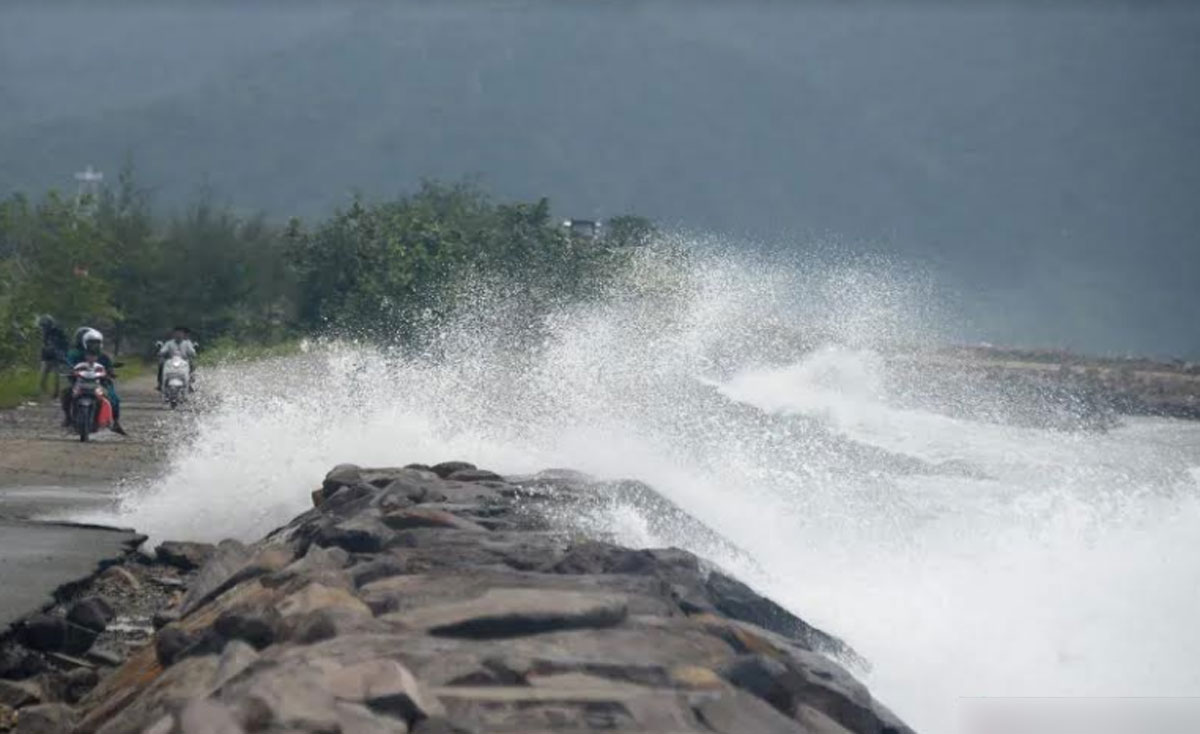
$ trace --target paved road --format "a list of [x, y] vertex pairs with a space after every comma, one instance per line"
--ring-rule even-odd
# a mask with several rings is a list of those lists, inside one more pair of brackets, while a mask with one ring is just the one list
[[93, 510], [114, 502], [121, 483], [152, 474], [164, 458], [162, 435], [190, 420], [187, 414], [166, 410], [154, 388], [152, 375], [118, 384], [122, 395], [122, 422], [130, 435], [124, 438], [104, 431], [85, 444], [59, 427], [61, 416], [57, 403], [45, 400], [0, 413], [0, 629], [52, 602], [55, 589], [88, 576], [107, 560], [121, 556], [134, 536], [130, 531], [31, 521], [31, 517], [68, 516], [75, 510]]
[[17, 620], [50, 604], [56, 589], [65, 584], [89, 577], [105, 560], [118, 558], [126, 552], [127, 546], [135, 537], [131, 532], [108, 529], [16, 521], [0, 521], [0, 631]]

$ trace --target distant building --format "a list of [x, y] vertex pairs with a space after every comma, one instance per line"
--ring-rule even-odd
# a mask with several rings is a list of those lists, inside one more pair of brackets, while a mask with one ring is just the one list
[[586, 239], [590, 240], [594, 239], [598, 236], [601, 225], [599, 221], [594, 220], [574, 219], [569, 219], [564, 221], [564, 226], [568, 231], [569, 236], [573, 239]]
[[94, 202], [98, 197], [104, 177], [102, 172], [94, 170], [89, 164], [84, 171], [78, 172], [73, 176], [78, 183], [77, 196], [77, 203], [82, 203], [86, 201]]

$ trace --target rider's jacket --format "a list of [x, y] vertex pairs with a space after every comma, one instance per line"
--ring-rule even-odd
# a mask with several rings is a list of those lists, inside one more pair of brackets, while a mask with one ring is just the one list
[[164, 342], [159, 352], [159, 358], [164, 359], [176, 356], [180, 356], [190, 361], [196, 357], [196, 351], [191, 341], [187, 339], [177, 341], [172, 339]]

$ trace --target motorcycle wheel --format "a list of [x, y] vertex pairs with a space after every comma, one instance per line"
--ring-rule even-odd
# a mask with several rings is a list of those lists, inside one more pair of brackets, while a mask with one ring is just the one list
[[91, 427], [93, 420], [92, 411], [89, 409], [76, 412], [76, 428], [81, 442], [88, 442], [91, 431]]

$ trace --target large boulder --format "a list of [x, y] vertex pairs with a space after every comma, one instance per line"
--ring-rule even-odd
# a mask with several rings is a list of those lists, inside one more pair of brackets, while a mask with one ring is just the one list
[[476, 523], [446, 511], [421, 507], [415, 507], [394, 510], [383, 515], [382, 522], [388, 527], [394, 530], [402, 530], [418, 528], [443, 528], [481, 532], [486, 532], [487, 529]]
[[28, 648], [43, 652], [63, 652], [75, 655], [86, 652], [92, 645], [100, 632], [73, 623], [64, 618], [48, 614], [38, 614], [24, 620], [18, 630], [18, 639]]
[[252, 606], [244, 608], [227, 610], [214, 621], [213, 630], [227, 641], [239, 640], [247, 643], [256, 649], [260, 650], [274, 643], [280, 636], [284, 626], [283, 618], [278, 609], [273, 606]]
[[51, 703], [28, 707], [21, 710], [18, 715], [17, 724], [14, 734], [64, 734], [73, 730], [77, 717], [75, 710], [66, 704], [58, 703]]
[[747, 585], [723, 573], [713, 572], [708, 578], [705, 587], [713, 606], [722, 613], [732, 618], [750, 623], [796, 640], [806, 648], [845, 657], [850, 660], [866, 665], [864, 661], [843, 641], [808, 624], [773, 601], [756, 593]]
[[190, 571], [202, 568], [217, 549], [214, 545], [206, 543], [169, 541], [160, 544], [155, 550], [156, 558], [159, 562], [185, 571]]
[[104, 631], [115, 615], [112, 605], [102, 597], [90, 597], [79, 600], [70, 606], [66, 617], [67, 621], [86, 629], [99, 633]]
[[46, 695], [40, 683], [34, 680], [18, 681], [0, 680], [0, 704], [16, 709], [40, 703], [46, 699]]
[[390, 616], [389, 621], [397, 622], [407, 628], [428, 631], [431, 635], [480, 639], [519, 636], [551, 631], [581, 628], [602, 628], [616, 625], [623, 621], [627, 613], [627, 602], [623, 596], [580, 592], [505, 588], [490, 589], [478, 599], [426, 607]]
[[477, 467], [473, 464], [462, 461], [448, 461], [433, 465], [430, 469], [440, 478], [445, 479], [457, 472], [475, 470]]

